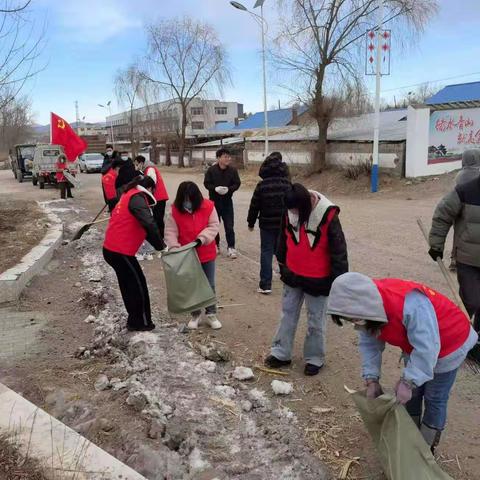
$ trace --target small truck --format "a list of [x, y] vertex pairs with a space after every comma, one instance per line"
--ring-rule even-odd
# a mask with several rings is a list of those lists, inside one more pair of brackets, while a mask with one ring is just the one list
[[[39, 189], [44, 189], [46, 184], [56, 184], [56, 165], [59, 155], [64, 154], [63, 147], [59, 145], [43, 144], [37, 144], [34, 155], [33, 161], [32, 182], [35, 187], [38, 183]], [[74, 176], [75, 176], [78, 170], [78, 161], [72, 162], [67, 161], [67, 167], [69, 172]]]
[[11, 150], [9, 155], [11, 167], [14, 176], [20, 184], [26, 178], [32, 176], [32, 172], [34, 152], [37, 144], [18, 144]]

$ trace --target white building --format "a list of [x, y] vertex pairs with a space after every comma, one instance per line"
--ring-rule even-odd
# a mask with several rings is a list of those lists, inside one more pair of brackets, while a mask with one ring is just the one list
[[[234, 123], [243, 117], [243, 105], [236, 102], [225, 102], [217, 100], [205, 100], [195, 98], [190, 102], [187, 113], [187, 137], [202, 136], [217, 125], [225, 123]], [[176, 133], [181, 127], [182, 110], [178, 101], [169, 100], [133, 110], [133, 119], [135, 134], [140, 139], [149, 140], [152, 130], [157, 134]], [[115, 140], [130, 140], [130, 111], [125, 111], [105, 118], [107, 128], [113, 127]]]

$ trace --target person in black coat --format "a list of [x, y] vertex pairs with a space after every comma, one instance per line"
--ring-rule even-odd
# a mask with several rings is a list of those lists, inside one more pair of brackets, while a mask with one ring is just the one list
[[284, 207], [284, 196], [291, 188], [289, 177], [289, 170], [287, 164], [282, 161], [282, 155], [278, 152], [273, 152], [265, 159], [260, 168], [259, 175], [262, 179], [257, 185], [251, 200], [247, 220], [249, 230], [253, 231], [257, 218], [259, 222], [261, 244], [260, 271], [260, 279], [258, 292], [264, 294], [270, 294], [272, 283], [272, 264], [273, 256], [276, 251]]
[[113, 149], [113, 145], [106, 145], [106, 150], [104, 155], [104, 158], [101, 170], [101, 174], [104, 175], [108, 172], [111, 167], [112, 163], [115, 159], [119, 158], [119, 155], [117, 151]]
[[[231, 166], [231, 156], [230, 151], [224, 148], [220, 148], [216, 153], [217, 163], [210, 167], [207, 171], [204, 178], [204, 186], [208, 190], [210, 200], [214, 201], [219, 218], [224, 224], [226, 238], [228, 250], [227, 251], [228, 257], [234, 259], [238, 257], [235, 248], [234, 215], [234, 210], [232, 196], [240, 187], [241, 183], [237, 169]], [[218, 248], [220, 241], [220, 236], [218, 235], [216, 241]]]
[[134, 163], [130, 157], [128, 156], [128, 152], [124, 151], [120, 155], [121, 161], [122, 159], [122, 164], [119, 170], [118, 175], [116, 179], [115, 186], [119, 194], [119, 198], [123, 192], [126, 185], [130, 183], [134, 178], [143, 174], [136, 170]]

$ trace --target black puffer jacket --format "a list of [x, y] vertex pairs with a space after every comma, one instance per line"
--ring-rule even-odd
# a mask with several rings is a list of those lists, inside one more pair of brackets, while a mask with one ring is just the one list
[[261, 229], [270, 230], [279, 230], [281, 225], [282, 215], [284, 212], [284, 197], [287, 191], [292, 187], [289, 178], [289, 170], [287, 164], [276, 158], [267, 158], [260, 167], [259, 176], [263, 179], [257, 185], [251, 200], [247, 220], [249, 228], [253, 228], [258, 217], [259, 223]]

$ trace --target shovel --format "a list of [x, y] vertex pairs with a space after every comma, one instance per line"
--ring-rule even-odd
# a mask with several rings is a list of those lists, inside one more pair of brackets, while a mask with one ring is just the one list
[[71, 241], [75, 241], [81, 238], [85, 232], [86, 233], [89, 230], [91, 226], [97, 223], [100, 223], [109, 220], [109, 218], [96, 222], [98, 218], [103, 212], [107, 206], [108, 205], [104, 205], [102, 208], [94, 218], [91, 222], [84, 225], [76, 232]]

